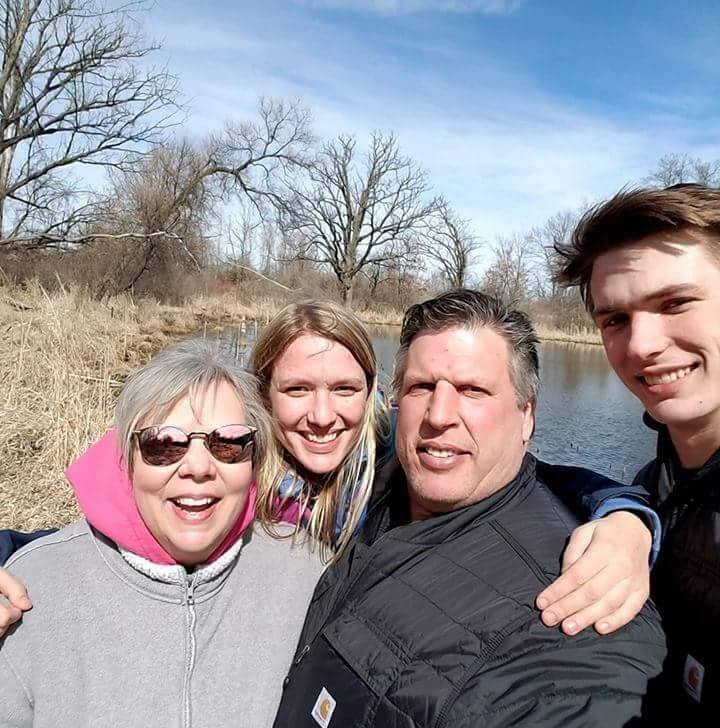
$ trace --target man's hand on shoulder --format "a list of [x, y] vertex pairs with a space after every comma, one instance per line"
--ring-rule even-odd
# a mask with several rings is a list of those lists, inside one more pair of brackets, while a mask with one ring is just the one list
[[541, 612], [542, 621], [548, 626], [560, 625], [565, 634], [574, 635], [592, 624], [599, 634], [608, 634], [625, 625], [637, 615], [649, 597], [649, 556], [652, 543], [651, 532], [640, 517], [628, 511], [616, 511], [600, 519], [589, 522], [575, 529], [563, 554], [561, 575], [538, 596], [536, 603]]

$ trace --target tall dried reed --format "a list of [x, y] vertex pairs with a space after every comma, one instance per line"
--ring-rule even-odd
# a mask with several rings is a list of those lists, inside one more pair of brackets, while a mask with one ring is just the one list
[[539, 338], [543, 341], [549, 341], [597, 345], [601, 345], [601, 339], [598, 330], [587, 327], [573, 326], [566, 329], [561, 329], [539, 323], [536, 328]]
[[129, 297], [116, 298], [108, 305], [100, 304], [79, 293], [65, 290], [50, 297], [38, 284], [24, 288], [0, 287], [0, 526], [29, 529], [67, 523], [77, 515], [73, 495], [63, 476], [64, 469], [87, 445], [104, 432], [110, 422], [114, 399], [127, 373], [148, 357], [156, 345], [139, 324], [138, 309]]

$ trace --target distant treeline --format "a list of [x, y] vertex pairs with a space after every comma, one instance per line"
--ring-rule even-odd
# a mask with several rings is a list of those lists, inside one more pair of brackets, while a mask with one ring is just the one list
[[[150, 62], [158, 49], [138, 32], [136, 3], [99, 5], [92, 0], [37, 1], [9, 0], [1, 8], [5, 54], [0, 80], [0, 271], [9, 282], [39, 279], [45, 288], [71, 283], [98, 300], [125, 292], [177, 303], [197, 293], [216, 295], [236, 285], [247, 298], [292, 297], [305, 293], [339, 299], [358, 309], [378, 304], [398, 311], [427, 294], [450, 286], [475, 285], [531, 309], [554, 327], [584, 326], [586, 319], [576, 293], [559, 289], [553, 281], [556, 245], [566, 241], [582, 211], [561, 211], [531, 230], [489, 242], [483, 235], [482, 222], [463, 219], [433, 183], [423, 165], [404, 154], [392, 131], [378, 131], [362, 143], [341, 131], [334, 138], [318, 139], [303, 101], [261, 98], [253, 118], [230, 120], [200, 138], [179, 135], [184, 96], [172, 69], [155, 69]], [[663, 185], [684, 181], [719, 184], [720, 163], [671, 153], [641, 183]], [[99, 180], [82, 172], [89, 167], [105, 171]], [[488, 266], [479, 273], [480, 258]]]

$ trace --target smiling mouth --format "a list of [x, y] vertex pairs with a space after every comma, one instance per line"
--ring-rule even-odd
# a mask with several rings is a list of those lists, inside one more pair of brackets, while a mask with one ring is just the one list
[[420, 450], [429, 454], [437, 458], [444, 459], [449, 458], [458, 453], [452, 450], [448, 450], [431, 447], [421, 447]]
[[698, 365], [694, 364], [693, 365], [656, 375], [646, 375], [637, 377], [648, 386], [654, 386], [662, 384], [668, 384], [687, 377]]
[[202, 513], [216, 504], [221, 499], [210, 497], [199, 498], [182, 497], [170, 499], [173, 504], [178, 508], [188, 513]]
[[446, 446], [420, 445], [416, 448], [419, 454], [429, 456], [439, 462], [449, 462], [462, 456], [468, 454], [466, 451], [458, 449], [453, 446]]
[[340, 433], [336, 431], [322, 435], [311, 433], [305, 433], [304, 437], [311, 442], [321, 444], [325, 444], [333, 441], [337, 439]]

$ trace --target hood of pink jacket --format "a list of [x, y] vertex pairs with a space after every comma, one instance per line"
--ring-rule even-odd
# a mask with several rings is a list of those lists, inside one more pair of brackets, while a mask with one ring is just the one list
[[[88, 522], [96, 529], [121, 547], [155, 563], [168, 565], [177, 564], [176, 560], [160, 545], [145, 524], [137, 508], [129, 476], [122, 463], [121, 452], [115, 430], [111, 430], [69, 466], [66, 474], [74, 490], [79, 506]], [[234, 545], [254, 518], [256, 490], [254, 482], [250, 488], [244, 510], [226, 537], [207, 561], [213, 561]]]

